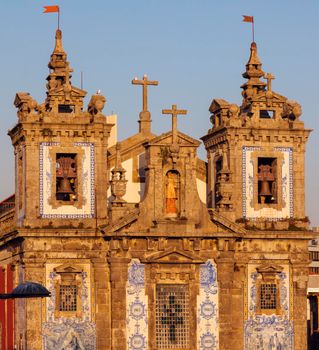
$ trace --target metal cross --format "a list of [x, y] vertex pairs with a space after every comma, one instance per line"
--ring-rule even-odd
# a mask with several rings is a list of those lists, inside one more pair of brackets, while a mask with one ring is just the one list
[[171, 295], [170, 295], [168, 299], [168, 305], [164, 305], [164, 310], [165, 316], [162, 317], [162, 324], [168, 326], [169, 330], [169, 340], [172, 342], [176, 342], [176, 329], [178, 325], [182, 325], [184, 323], [183, 318], [181, 315], [182, 309], [181, 305], [177, 304], [175, 301], [175, 296]]
[[275, 79], [275, 75], [274, 77], [271, 73], [268, 73], [264, 76], [267, 81], [267, 89], [268, 91], [272, 91], [271, 82], [271, 81]]
[[172, 115], [172, 142], [173, 144], [177, 143], [177, 115], [185, 115], [187, 114], [187, 110], [179, 110], [177, 109], [177, 105], [172, 105], [172, 109], [170, 110], [166, 109], [162, 110], [162, 114], [168, 114]]
[[147, 89], [148, 85], [153, 85], [157, 86], [158, 85], [158, 81], [152, 81], [148, 80], [148, 78], [146, 74], [145, 73], [142, 80], [140, 80], [136, 77], [132, 80], [132, 84], [137, 85], [142, 85], [143, 87], [143, 112], [148, 111], [148, 100]]

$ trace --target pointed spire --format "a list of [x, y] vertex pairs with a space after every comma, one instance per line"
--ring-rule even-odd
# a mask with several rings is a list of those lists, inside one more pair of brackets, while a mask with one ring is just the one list
[[65, 53], [63, 48], [62, 41], [62, 31], [59, 29], [56, 30], [55, 40], [55, 44], [54, 53]]
[[62, 31], [59, 29], [56, 30], [55, 41], [55, 46], [53, 51], [51, 55], [50, 61], [48, 65], [49, 68], [55, 71], [61, 71], [66, 68], [67, 64], [67, 55], [64, 50], [63, 48], [62, 41]]
[[67, 55], [63, 49], [62, 40], [62, 31], [59, 29], [57, 29], [55, 37], [55, 45], [52, 55], [51, 53], [50, 61], [48, 65], [50, 69], [50, 73], [47, 78], [48, 82], [47, 86], [48, 90], [48, 96], [55, 90], [66, 84], [69, 86], [70, 84], [71, 73], [73, 70], [69, 68], [69, 63], [67, 60]]
[[251, 65], [260, 65], [261, 67], [261, 63], [260, 60], [258, 56], [257, 50], [257, 46], [255, 42], [253, 42], [251, 43], [250, 52], [250, 56], [246, 66]]
[[246, 65], [246, 71], [241, 75], [245, 78], [249, 80], [244, 84], [240, 87], [243, 89], [243, 95], [244, 99], [250, 100], [253, 96], [258, 94], [261, 91], [265, 90], [266, 83], [260, 80], [264, 75], [264, 73], [262, 70], [262, 65], [258, 56], [257, 50], [257, 46], [255, 42], [252, 41], [250, 49], [250, 56], [248, 61]]
[[[55, 36], [55, 44], [54, 49], [50, 57], [50, 61], [48, 65], [50, 71], [47, 80], [47, 96], [45, 104], [46, 105], [46, 109], [54, 112], [58, 112], [59, 108], [67, 113], [71, 113], [72, 111], [79, 112], [83, 106], [83, 100], [78, 100], [79, 95], [84, 99], [86, 92], [78, 89], [77, 97], [75, 99], [72, 94], [73, 88], [71, 84], [72, 72], [73, 72], [67, 59], [67, 55], [63, 48], [62, 39], [62, 31], [57, 28]], [[68, 105], [72, 106], [69, 108], [64, 106]]]

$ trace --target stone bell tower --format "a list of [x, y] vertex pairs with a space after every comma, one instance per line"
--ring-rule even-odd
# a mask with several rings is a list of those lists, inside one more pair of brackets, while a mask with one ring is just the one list
[[71, 85], [72, 70], [62, 45], [62, 32], [58, 28], [55, 39], [55, 46], [48, 65], [50, 71], [47, 80], [47, 96], [44, 103], [39, 104], [27, 93], [22, 92], [16, 94], [14, 103], [18, 110], [18, 123], [9, 133], [15, 150], [16, 168], [16, 213], [19, 225], [26, 227], [48, 227], [63, 226], [73, 227], [76, 218], [76, 226], [94, 227], [98, 224], [105, 223], [107, 219], [107, 211], [104, 201], [107, 189], [106, 152], [109, 135], [112, 125], [107, 123], [106, 119], [102, 112], [106, 99], [98, 93], [92, 96], [87, 111], [83, 111], [83, 102], [86, 92]]
[[241, 86], [243, 99], [241, 107], [221, 99], [214, 99], [210, 107], [212, 127], [202, 139], [204, 143], [208, 154], [209, 181], [209, 204], [218, 212], [237, 222], [245, 222], [249, 225], [262, 228], [285, 229], [303, 228], [307, 226], [307, 220], [305, 216], [304, 189], [304, 169], [305, 147], [311, 130], [304, 128], [304, 123], [299, 120], [301, 113], [301, 106], [295, 101], [291, 100], [273, 91], [271, 82], [275, 78], [270, 74], [265, 74], [262, 70], [262, 65], [257, 54], [257, 44], [253, 42], [250, 49], [250, 56], [243, 77], [248, 80]]

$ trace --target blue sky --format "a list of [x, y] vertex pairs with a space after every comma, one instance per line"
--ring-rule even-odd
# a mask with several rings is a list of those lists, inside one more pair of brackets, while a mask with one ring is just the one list
[[[1, 0], [0, 28], [2, 40], [0, 60], [0, 136], [1, 148], [0, 199], [14, 193], [13, 149], [6, 131], [16, 123], [16, 112], [12, 102], [17, 91], [28, 91], [39, 103], [45, 99], [45, 78], [48, 72], [47, 64], [53, 48], [55, 31], [57, 22], [55, 14], [42, 14], [44, 5], [60, 5], [64, 47], [74, 72], [72, 81], [73, 85], [80, 86], [80, 71], [84, 76], [84, 89], [88, 91], [88, 97], [99, 88], [109, 101], [104, 112], [119, 114], [119, 140], [128, 136], [138, 130], [137, 120], [141, 105], [141, 88], [131, 85], [132, 78], [148, 73], [150, 79], [159, 81], [159, 87], [150, 87], [149, 108], [152, 114], [154, 132], [161, 133], [170, 129], [170, 117], [161, 115], [161, 110], [175, 103], [182, 108], [188, 109], [189, 114], [179, 118], [179, 129], [196, 138], [203, 136], [210, 127], [208, 107], [213, 98], [223, 98], [234, 103], [241, 103], [241, 85], [244, 80], [241, 76], [248, 58], [251, 39], [250, 24], [242, 22], [242, 14], [255, 16], [255, 38], [264, 71], [274, 74], [273, 90], [301, 103], [303, 108], [302, 118], [307, 128], [317, 129], [312, 132], [307, 148], [306, 161], [306, 196], [307, 212], [313, 225], [319, 225], [319, 213], [316, 202], [319, 197], [319, 146], [317, 125], [319, 98], [319, 43], [319, 0], [269, 0], [265, 1], [251, 0], [101, 0], [59, 0], [55, 1], [23, 0]], [[200, 155], [204, 158], [205, 152], [201, 148]]]

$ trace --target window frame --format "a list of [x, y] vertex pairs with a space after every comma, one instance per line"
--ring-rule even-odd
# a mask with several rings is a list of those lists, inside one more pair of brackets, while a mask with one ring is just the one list
[[[54, 314], [56, 318], [67, 317], [71, 317], [82, 318], [82, 304], [81, 300], [82, 290], [82, 286], [81, 275], [82, 271], [79, 271], [70, 267], [68, 267], [62, 270], [56, 270], [55, 272], [59, 275], [59, 279], [55, 282], [55, 309]], [[61, 286], [76, 286], [76, 310], [68, 311], [60, 310], [61, 296]]]
[[[156, 350], [166, 350], [171, 349], [186, 350], [190, 348], [191, 341], [190, 336], [190, 332], [191, 310], [190, 305], [191, 301], [191, 297], [190, 293], [191, 291], [190, 287], [188, 283], [157, 283], [155, 286], [155, 330], [156, 330], [155, 334], [155, 338]], [[183, 333], [186, 335], [185, 344], [174, 344], [168, 347], [164, 346], [171, 341], [169, 340], [165, 341], [162, 348], [158, 341], [158, 337], [162, 336], [162, 332], [158, 332], [158, 327], [161, 327], [161, 325], [158, 325], [158, 288], [167, 288], [167, 289], [171, 288], [172, 291], [179, 288], [184, 288], [185, 297], [184, 306], [186, 306], [185, 314], [186, 320], [184, 328], [181, 333]], [[167, 336], [169, 336], [169, 331], [165, 332], [165, 329], [163, 333], [167, 333]]]
[[[261, 150], [257, 150], [252, 152], [251, 157], [253, 168], [253, 198], [251, 198], [252, 203], [254, 210], [258, 211], [264, 208], [272, 208], [278, 210], [276, 211], [281, 211], [288, 203], [283, 203], [282, 184], [282, 166], [284, 162], [284, 154], [279, 151]], [[265, 204], [258, 203], [258, 199], [259, 195], [258, 190], [258, 158], [276, 158], [277, 162], [277, 172], [276, 176], [277, 182], [277, 203], [263, 203]]]

